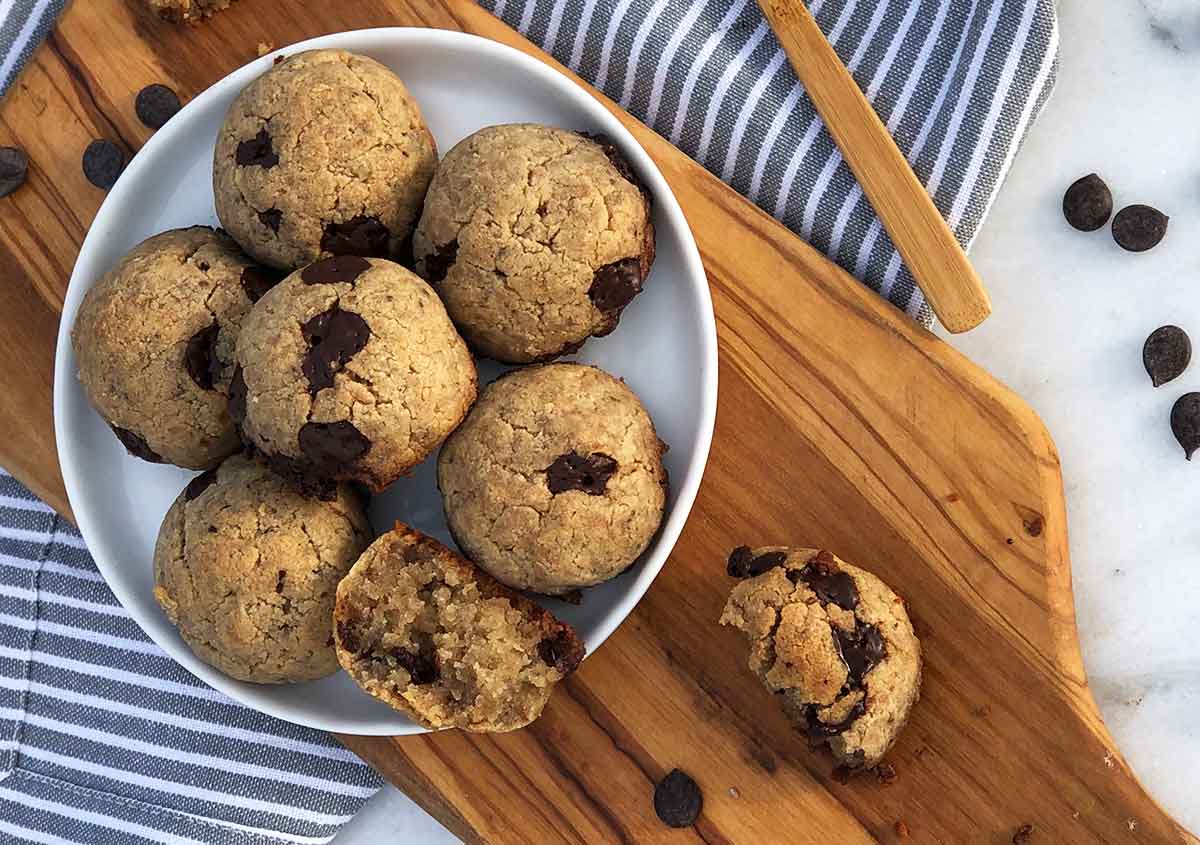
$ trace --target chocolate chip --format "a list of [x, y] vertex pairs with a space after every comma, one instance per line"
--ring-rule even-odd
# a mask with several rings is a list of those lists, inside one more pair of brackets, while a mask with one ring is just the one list
[[378, 218], [360, 215], [341, 223], [327, 222], [322, 236], [321, 245], [322, 249], [334, 255], [352, 255], [386, 257], [390, 254], [391, 233]]
[[83, 154], [82, 165], [85, 176], [95, 186], [105, 190], [109, 189], [115, 184], [125, 165], [125, 156], [120, 147], [108, 140], [99, 139], [91, 142]]
[[567, 631], [561, 630], [550, 637], [545, 638], [540, 641], [537, 648], [539, 656], [545, 664], [558, 670], [565, 675], [574, 671], [583, 659], [584, 649], [581, 643]]
[[184, 501], [191, 501], [197, 498], [217, 480], [217, 473], [215, 469], [209, 469], [192, 479], [184, 489]]
[[851, 727], [855, 721], [865, 713], [865, 696], [859, 698], [839, 723], [828, 723], [821, 721], [818, 714], [819, 708], [813, 704], [808, 707], [806, 713], [806, 735], [811, 743], [818, 746], [825, 743], [829, 738], [842, 734]]
[[694, 780], [680, 769], [675, 768], [655, 788], [653, 802], [656, 814], [668, 826], [674, 828], [684, 828], [694, 824], [702, 811], [703, 797], [700, 789]]
[[580, 134], [599, 145], [610, 162], [623, 178], [635, 185], [638, 189], [644, 193], [646, 189], [641, 181], [636, 175], [626, 158], [608, 136], [602, 133], [587, 133], [581, 132]]
[[597, 309], [607, 314], [618, 313], [642, 290], [642, 275], [640, 261], [636, 258], [627, 258], [601, 267], [596, 270], [588, 295]]
[[1104, 181], [1096, 174], [1092, 173], [1074, 182], [1065, 193], [1062, 204], [1064, 215], [1070, 225], [1081, 231], [1093, 231], [1099, 229], [1110, 219], [1113, 209], [1113, 198], [1110, 190]]
[[1171, 429], [1177, 440], [1184, 450], [1187, 460], [1191, 460], [1193, 454], [1200, 446], [1200, 393], [1192, 392], [1180, 397], [1173, 406], [1170, 417]]
[[264, 267], [251, 265], [243, 268], [240, 278], [240, 283], [248, 299], [253, 303], [258, 301], [265, 293], [276, 285], [284, 277], [283, 273]]
[[1177, 326], [1167, 325], [1157, 329], [1149, 335], [1143, 346], [1143, 364], [1155, 388], [1176, 378], [1183, 373], [1189, 364], [1192, 352], [1190, 339], [1185, 331]]
[[1144, 252], [1158, 245], [1166, 235], [1169, 217], [1152, 207], [1145, 205], [1131, 205], [1121, 210], [1113, 220], [1112, 233], [1117, 244], [1127, 251], [1136, 252]]
[[838, 568], [835, 559], [828, 552], [821, 552], [799, 572], [798, 577], [811, 588], [823, 605], [832, 603], [845, 610], [853, 610], [858, 605], [858, 593], [857, 588], [851, 576]]
[[359, 654], [362, 650], [362, 642], [357, 628], [345, 620], [340, 620], [337, 624], [337, 637], [340, 644], [343, 649], [352, 654]]
[[309, 392], [315, 396], [321, 389], [334, 387], [334, 374], [356, 354], [363, 349], [371, 335], [369, 326], [361, 316], [353, 312], [340, 309], [336, 306], [312, 317], [301, 328], [302, 334], [309, 348], [301, 363], [301, 369], [309, 383]]
[[318, 471], [330, 476], [337, 474], [368, 452], [372, 444], [350, 421], [337, 421], [329, 423], [307, 422], [300, 429], [298, 435], [299, 448]]
[[167, 86], [160, 84], [151, 84], [140, 90], [135, 99], [135, 111], [139, 119], [143, 124], [152, 129], [159, 129], [173, 116], [180, 110], [181, 104], [177, 94]]
[[229, 396], [228, 409], [235, 424], [240, 425], [245, 419], [247, 407], [247, 386], [244, 380], [242, 367], [238, 364], [235, 368], [228, 391]]
[[163, 458], [153, 451], [142, 437], [134, 432], [114, 425], [109, 425], [113, 432], [131, 455], [153, 463], [164, 463]]
[[581, 491], [589, 495], [604, 495], [609, 479], [616, 473], [618, 466], [616, 460], [604, 453], [593, 453], [585, 457], [573, 451], [560, 455], [547, 469], [547, 485], [553, 496], [568, 491]]
[[437, 681], [440, 676], [437, 666], [429, 657], [403, 649], [399, 649], [392, 653], [397, 665], [408, 671], [411, 677], [411, 683], [418, 685], [426, 685]]
[[1027, 845], [1031, 842], [1035, 828], [1033, 824], [1027, 823], [1021, 825], [1014, 833], [1012, 839], [1013, 845]]
[[282, 593], [286, 578], [286, 570], [278, 570], [275, 586], [275, 593]]
[[187, 343], [184, 356], [185, 369], [197, 386], [204, 390], [212, 390], [216, 381], [219, 377], [222, 366], [216, 355], [215, 348], [219, 337], [220, 325], [214, 321], [210, 325], [194, 334]]
[[866, 674], [886, 657], [886, 644], [877, 627], [869, 624], [858, 624], [853, 632], [847, 632], [836, 626], [833, 629], [835, 643], [848, 669], [849, 681], [852, 686], [861, 686]]
[[424, 277], [429, 283], [433, 284], [444, 280], [451, 266], [455, 263], [459, 246], [457, 238], [446, 244], [436, 247], [434, 251], [423, 259]]
[[751, 549], [745, 545], [735, 549], [730, 555], [727, 565], [727, 572], [732, 577], [738, 578], [755, 577], [783, 564], [786, 560], [788, 553], [781, 551], [767, 552], [757, 556], [753, 555]]
[[5, 197], [17, 190], [26, 180], [28, 172], [28, 156], [21, 150], [14, 147], [0, 147], [0, 197]]
[[367, 259], [358, 256], [344, 255], [321, 260], [307, 266], [301, 273], [301, 280], [309, 285], [324, 283], [352, 283], [364, 272], [370, 269], [371, 265]]
[[257, 213], [257, 217], [260, 222], [275, 233], [278, 233], [281, 224], [282, 216], [282, 210], [275, 208], [271, 208]]
[[272, 138], [265, 127], [260, 129], [254, 138], [241, 141], [236, 149], [235, 158], [236, 164], [240, 166], [258, 166], [269, 169], [278, 164], [279, 158], [273, 147]]

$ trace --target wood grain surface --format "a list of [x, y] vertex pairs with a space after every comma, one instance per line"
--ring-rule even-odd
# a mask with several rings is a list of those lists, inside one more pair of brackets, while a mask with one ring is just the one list
[[[922, 330], [649, 131], [625, 117], [673, 187], [693, 227], [709, 274], [719, 327], [721, 388], [714, 450], [694, 512], [668, 565], [627, 623], [560, 688], [541, 720], [513, 735], [477, 736], [454, 732], [397, 739], [341, 737], [466, 841], [500, 843], [858, 843], [895, 841], [902, 821], [912, 842], [1009, 843], [1020, 824], [1036, 826], [1034, 843], [1193, 842], [1144, 792], [1111, 742], [1087, 687], [1075, 633], [1061, 476], [1052, 440], [1024, 403], [937, 338]], [[91, 137], [109, 137], [133, 151], [149, 134], [134, 117], [133, 94], [148, 82], [166, 82], [188, 98], [254, 56], [260, 41], [281, 46], [317, 34], [364, 26], [427, 25], [476, 32], [541, 55], [469, 0], [412, 5], [394, 0], [324, 3], [244, 0], [202, 26], [160, 24], [134, 1], [76, 1], [0, 108], [0, 143], [24, 146], [34, 163], [30, 184], [0, 203], [0, 317], [1, 463], [61, 510], [67, 507], [54, 454], [50, 394], [55, 327], [71, 266], [102, 196], [80, 174], [79, 157]], [[746, 670], [739, 634], [715, 625], [728, 588], [723, 558], [740, 543], [822, 545], [877, 572], [908, 599], [927, 657], [923, 698], [891, 758], [899, 777], [890, 786], [869, 775], [839, 785], [828, 758], [810, 751]], [[652, 785], [674, 766], [690, 772], [705, 790], [704, 813], [693, 829], [667, 830], [652, 813]]]

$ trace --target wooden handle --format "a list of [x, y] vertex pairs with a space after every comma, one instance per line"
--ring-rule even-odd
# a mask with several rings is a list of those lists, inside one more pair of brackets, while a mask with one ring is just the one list
[[989, 296], [963, 250], [895, 142], [801, 0], [757, 0], [791, 64], [874, 209], [942, 324], [952, 333], [966, 332], [981, 323], [992, 312]]

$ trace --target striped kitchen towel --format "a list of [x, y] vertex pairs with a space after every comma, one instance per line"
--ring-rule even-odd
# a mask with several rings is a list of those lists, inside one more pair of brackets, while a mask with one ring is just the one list
[[[786, 57], [752, 0], [482, 0], [483, 4], [735, 188], [912, 316], [930, 325], [932, 314], [786, 61]], [[1053, 0], [810, 0], [810, 9], [898, 142], [962, 243], [968, 246], [978, 232], [1026, 132], [1052, 91], [1057, 65], [1058, 28]]]
[[263, 845], [328, 842], [382, 784], [377, 774], [326, 734], [270, 718], [234, 702], [201, 683], [153, 644], [120, 606], [97, 571], [77, 531], [6, 474], [0, 473], [0, 842], [129, 845], [162, 842], [195, 845]]
[[0, 97], [5, 92], [21, 68], [52, 27], [68, 0], [0, 0]]

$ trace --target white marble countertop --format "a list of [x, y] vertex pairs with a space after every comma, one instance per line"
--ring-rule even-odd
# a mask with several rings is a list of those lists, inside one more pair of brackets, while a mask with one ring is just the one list
[[[1200, 348], [1200, 6], [1190, 0], [1060, 0], [1062, 47], [1058, 88], [1030, 136], [971, 254], [992, 293], [995, 313], [982, 328], [950, 341], [1026, 398], [1047, 423], [1061, 454], [1065, 477], [1078, 623], [1090, 682], [1119, 748], [1156, 798], [1193, 832], [1200, 827], [1200, 645], [1200, 520], [1193, 509], [1200, 500], [1200, 458], [1189, 465], [1168, 429], [1169, 410], [1179, 394], [1200, 389], [1200, 359], [1178, 380], [1155, 391], [1141, 366], [1141, 344], [1152, 329], [1169, 322], [1186, 328]], [[1060, 211], [1062, 193], [1075, 178], [1096, 170], [1113, 188], [1117, 206], [1144, 201], [1172, 215], [1168, 237], [1155, 251], [1140, 255], [1123, 254], [1105, 230], [1085, 235], [1067, 228]], [[335, 840], [340, 845], [387, 841], [442, 845], [456, 840], [389, 786]]]

